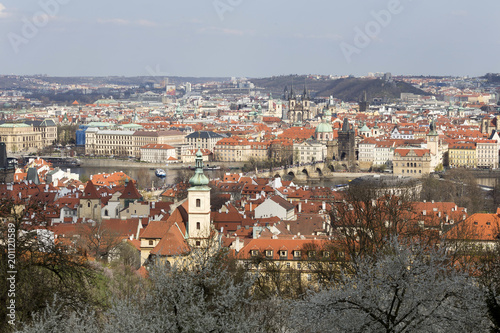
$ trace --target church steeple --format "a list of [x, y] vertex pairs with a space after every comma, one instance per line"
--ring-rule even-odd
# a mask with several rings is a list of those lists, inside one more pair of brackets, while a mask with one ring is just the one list
[[203, 155], [200, 149], [199, 148], [196, 154], [195, 165], [196, 169], [195, 170], [195, 174], [190, 178], [189, 183], [193, 186], [201, 186], [208, 185], [209, 181], [208, 177], [205, 176], [203, 172]]
[[206, 247], [212, 228], [210, 218], [210, 208], [211, 210], [210, 193], [211, 189], [208, 185], [209, 181], [208, 177], [203, 174], [203, 155], [200, 148], [199, 148], [196, 154], [196, 169], [194, 174], [188, 182], [192, 185], [188, 190], [188, 218], [187, 231], [190, 244], [191, 247]]

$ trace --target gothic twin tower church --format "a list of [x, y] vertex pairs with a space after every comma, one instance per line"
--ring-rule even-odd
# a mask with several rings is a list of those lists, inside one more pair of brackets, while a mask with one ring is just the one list
[[310, 96], [305, 87], [302, 95], [298, 99], [295, 94], [292, 86], [289, 93], [287, 87], [285, 87], [284, 94], [284, 99], [289, 101], [289, 108], [287, 118], [292, 124], [301, 124], [303, 121], [314, 118], [316, 115], [311, 106]]

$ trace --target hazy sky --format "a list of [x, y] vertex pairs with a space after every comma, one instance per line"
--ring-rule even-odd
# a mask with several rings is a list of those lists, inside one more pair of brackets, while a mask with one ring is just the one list
[[258, 77], [286, 74], [345, 74], [364, 75], [369, 72], [390, 72], [394, 74], [481, 75], [487, 72], [500, 72], [500, 1], [440, 0], [329, 0], [186, 0], [182, 1], [156, 0], [133, 1], [127, 0], [0, 0], [0, 74], [46, 74], [54, 76], [99, 75], [123, 75], [236, 76]]

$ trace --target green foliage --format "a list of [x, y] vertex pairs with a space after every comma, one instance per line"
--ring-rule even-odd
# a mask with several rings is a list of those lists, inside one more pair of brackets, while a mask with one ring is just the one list
[[78, 125], [66, 125], [58, 124], [57, 127], [57, 144], [65, 145], [70, 144], [75, 144], [76, 142], [76, 130], [78, 129]]
[[442, 172], [444, 169], [443, 165], [444, 164], [440, 163], [435, 167], [434, 171], [437, 172]]

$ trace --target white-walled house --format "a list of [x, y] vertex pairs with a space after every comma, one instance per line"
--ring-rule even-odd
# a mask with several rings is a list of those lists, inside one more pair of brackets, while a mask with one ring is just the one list
[[283, 220], [296, 220], [295, 206], [280, 196], [277, 195], [270, 198], [268, 198], [261, 204], [255, 208], [255, 219], [261, 218], [278, 217]]

